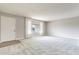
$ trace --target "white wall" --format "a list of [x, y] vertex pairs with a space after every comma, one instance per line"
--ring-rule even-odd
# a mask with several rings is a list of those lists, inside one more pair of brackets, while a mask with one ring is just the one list
[[31, 36], [32, 32], [31, 34], [31, 19], [26, 18], [26, 38]]
[[75, 17], [73, 18], [65, 19], [53, 21], [48, 23], [47, 26], [47, 31], [48, 35], [54, 36], [58, 36], [68, 38], [79, 39], [79, 17]]
[[16, 39], [24, 39], [25, 37], [24, 38], [25, 34], [25, 25], [24, 18], [19, 17], [19, 18], [16, 19]]
[[40, 35], [44, 35], [45, 31], [45, 23], [44, 22], [40, 22]]

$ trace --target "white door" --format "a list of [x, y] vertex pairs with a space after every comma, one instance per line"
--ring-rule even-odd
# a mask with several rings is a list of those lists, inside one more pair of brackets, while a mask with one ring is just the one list
[[15, 29], [16, 19], [12, 17], [2, 16], [1, 17], [1, 42], [8, 41], [15, 40]]

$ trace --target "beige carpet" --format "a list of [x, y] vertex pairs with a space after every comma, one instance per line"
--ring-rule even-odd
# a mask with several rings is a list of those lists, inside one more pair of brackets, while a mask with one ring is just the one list
[[42, 36], [38, 37], [34, 37], [30, 39], [21, 40], [20, 42], [22, 43], [15, 44], [0, 48], [0, 54], [3, 55], [1, 54], [15, 55], [79, 55], [79, 40], [74, 39], [70, 39], [57, 37]]

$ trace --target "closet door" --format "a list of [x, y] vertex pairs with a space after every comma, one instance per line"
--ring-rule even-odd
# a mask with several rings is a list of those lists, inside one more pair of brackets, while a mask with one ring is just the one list
[[1, 42], [8, 41], [15, 40], [15, 29], [16, 19], [12, 17], [2, 16], [1, 17]]

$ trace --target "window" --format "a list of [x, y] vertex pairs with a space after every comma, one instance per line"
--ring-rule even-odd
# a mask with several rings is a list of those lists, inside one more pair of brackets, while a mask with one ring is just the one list
[[40, 31], [40, 24], [32, 24], [32, 32], [35, 33], [39, 33]]

